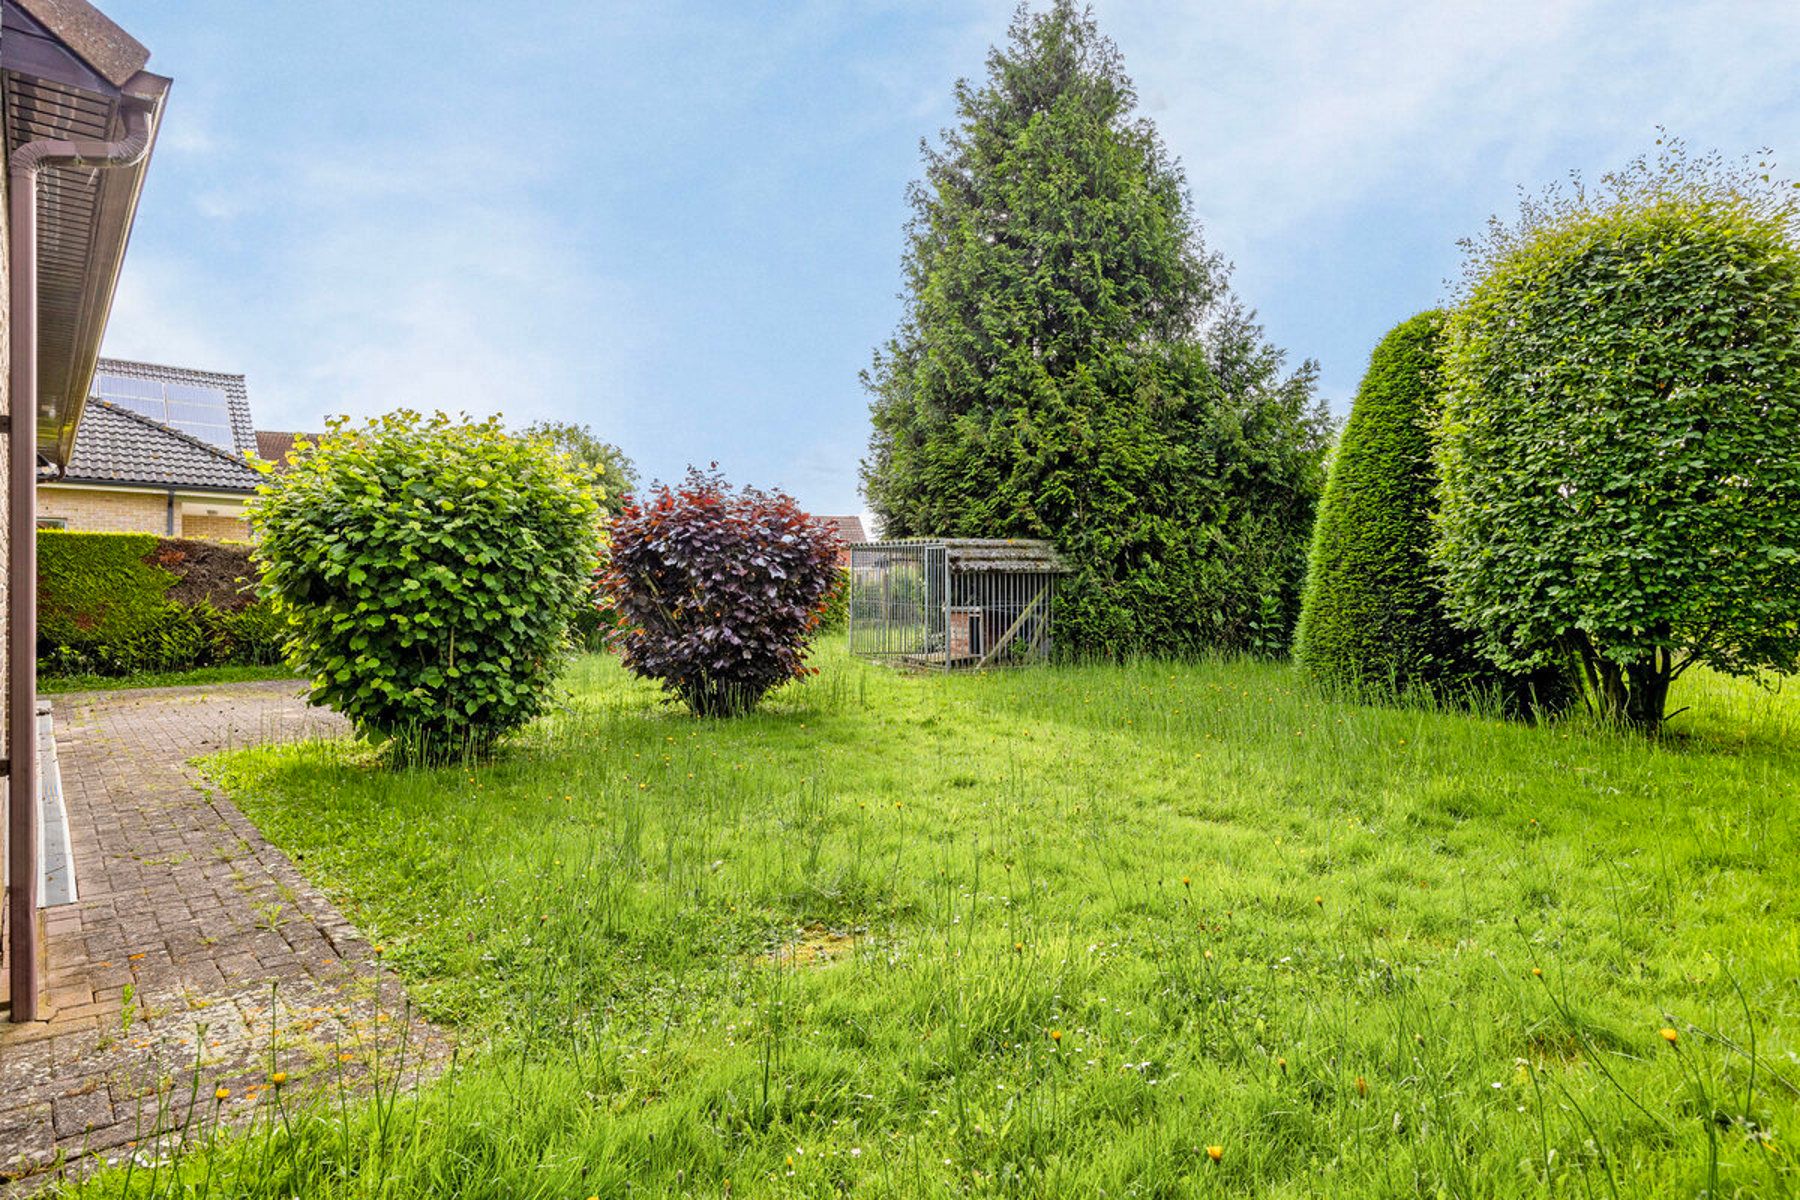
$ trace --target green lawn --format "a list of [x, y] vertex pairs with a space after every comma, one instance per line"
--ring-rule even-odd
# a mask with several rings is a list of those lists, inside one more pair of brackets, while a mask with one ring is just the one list
[[231, 796], [375, 937], [431, 1015], [488, 1044], [396, 1117], [356, 1116], [300, 1120], [269, 1149], [245, 1138], [220, 1155], [210, 1185], [257, 1196], [1570, 1196], [1790, 1195], [1800, 1151], [1800, 700], [1706, 678], [1685, 686], [1679, 736], [1654, 745], [1572, 724], [1539, 729], [1482, 718], [1321, 701], [1282, 666], [1250, 663], [1047, 669], [972, 677], [906, 677], [846, 660], [838, 640], [822, 654], [823, 674], [736, 723], [695, 722], [599, 657], [578, 665], [571, 704], [500, 761], [477, 769], [386, 773], [349, 744], [245, 751], [213, 761]]

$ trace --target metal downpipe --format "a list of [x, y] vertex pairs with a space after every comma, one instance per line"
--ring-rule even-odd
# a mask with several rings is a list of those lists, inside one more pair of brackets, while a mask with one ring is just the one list
[[8, 425], [8, 511], [6, 728], [8, 744], [8, 887], [10, 1018], [14, 1023], [37, 1020], [40, 986], [40, 952], [37, 916], [39, 853], [39, 780], [36, 713], [37, 563], [35, 528], [38, 400], [37, 311], [37, 185], [41, 169], [54, 166], [102, 169], [135, 165], [149, 151], [151, 108], [127, 95], [120, 104], [125, 136], [113, 142], [90, 139], [38, 139], [14, 151], [9, 163], [10, 357]]

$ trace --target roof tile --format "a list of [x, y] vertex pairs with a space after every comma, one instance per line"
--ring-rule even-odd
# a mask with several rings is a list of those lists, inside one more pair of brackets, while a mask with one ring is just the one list
[[132, 484], [253, 492], [262, 476], [240, 456], [96, 397], [89, 400], [75, 443], [74, 452], [64, 479], [69, 482]]

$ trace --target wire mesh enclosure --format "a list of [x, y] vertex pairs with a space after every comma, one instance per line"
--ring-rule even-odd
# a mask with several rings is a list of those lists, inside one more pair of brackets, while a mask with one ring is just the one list
[[1021, 664], [1046, 659], [1052, 649], [1052, 612], [1056, 580], [1068, 570], [1047, 541], [964, 539], [908, 539], [850, 545], [849, 641], [852, 654], [914, 667], [947, 670]]

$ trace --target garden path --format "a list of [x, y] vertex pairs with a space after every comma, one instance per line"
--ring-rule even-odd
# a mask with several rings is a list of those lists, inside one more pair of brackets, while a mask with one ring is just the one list
[[[336, 716], [308, 706], [294, 683], [274, 682], [81, 694], [55, 698], [56, 731], [80, 894], [77, 904], [45, 911], [50, 1018], [25, 1025], [0, 1024], [0, 1192], [34, 1189], [52, 1178], [137, 1152], [141, 1161], [168, 1154], [172, 1129], [185, 1126], [192, 1138], [215, 1120], [242, 1121], [273, 1100], [272, 1071], [287, 1073], [286, 1091], [364, 1071], [377, 1042], [388, 1057], [405, 1027], [415, 1065], [440, 1058], [444, 1042], [434, 1029], [404, 1019], [400, 987], [362, 936], [231, 803], [208, 787], [188, 760], [235, 745], [339, 735], [346, 728]], [[190, 1090], [199, 1097], [187, 1121]]]

